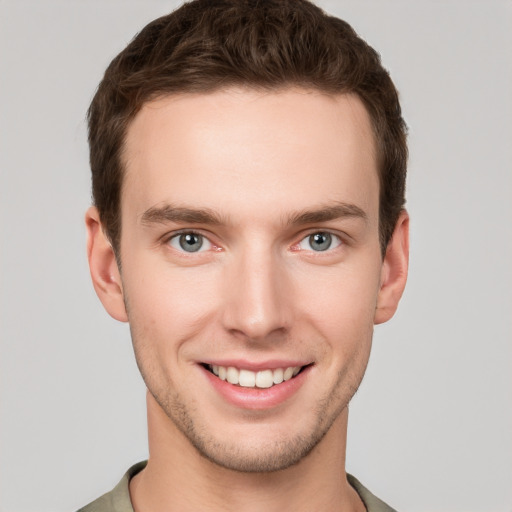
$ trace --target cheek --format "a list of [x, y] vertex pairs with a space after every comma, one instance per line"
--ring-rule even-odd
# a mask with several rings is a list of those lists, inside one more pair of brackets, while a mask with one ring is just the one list
[[164, 385], [169, 389], [174, 389], [179, 383], [173, 380], [174, 372], [187, 360], [182, 356], [186, 352], [187, 342], [207, 330], [212, 323], [214, 305], [211, 281], [193, 279], [190, 273], [176, 272], [159, 272], [154, 264], [147, 272], [134, 274], [126, 270], [126, 275], [136, 276], [125, 283], [123, 287], [132, 340], [137, 363], [148, 388], [157, 393], [160, 386]]
[[373, 317], [375, 310], [379, 286], [380, 274], [375, 266], [367, 266], [361, 265], [361, 269], [335, 267], [312, 273], [308, 276], [305, 272], [301, 279], [295, 279], [296, 294], [302, 302], [307, 313], [322, 320], [325, 326], [333, 329], [340, 325], [356, 327], [362, 323], [373, 322]]
[[317, 274], [314, 281], [302, 280], [296, 296], [300, 298], [302, 304], [299, 322], [303, 331], [313, 328], [312, 336], [317, 333], [323, 341], [317, 348], [334, 368], [351, 367], [358, 375], [364, 371], [371, 347], [373, 331], [373, 322], [379, 285], [379, 276], [374, 267], [369, 266], [367, 271], [344, 270], [334, 267], [321, 275]]
[[[123, 288], [130, 324], [138, 330], [157, 338], [164, 337], [167, 341], [191, 336], [204, 321], [212, 316], [215, 310], [216, 288], [217, 279], [215, 273], [202, 271], [195, 268], [171, 268], [167, 265], [161, 267], [153, 262], [146, 265], [135, 262], [131, 269], [126, 267], [126, 275], [131, 277], [128, 281], [123, 281]], [[133, 273], [133, 267], [138, 270]]]

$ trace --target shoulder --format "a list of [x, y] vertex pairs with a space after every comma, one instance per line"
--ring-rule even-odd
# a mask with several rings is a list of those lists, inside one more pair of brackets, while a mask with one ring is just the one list
[[351, 475], [347, 473], [347, 479], [350, 484], [356, 491], [359, 495], [365, 506], [368, 512], [396, 512], [396, 510], [391, 507], [377, 497], [373, 494], [365, 487], [356, 478]]
[[94, 501], [77, 511], [78, 512], [133, 512], [133, 508], [131, 503], [129, 491], [129, 485], [130, 479], [144, 468], [147, 462], [143, 461], [133, 466], [125, 473], [123, 477], [113, 490], [103, 495]]

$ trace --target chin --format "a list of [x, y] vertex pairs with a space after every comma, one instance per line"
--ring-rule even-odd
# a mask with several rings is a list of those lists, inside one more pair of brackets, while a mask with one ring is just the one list
[[232, 471], [247, 473], [266, 473], [284, 470], [298, 463], [308, 456], [321, 440], [325, 434], [309, 438], [299, 437], [282, 441], [276, 441], [271, 444], [252, 446], [241, 445], [241, 443], [221, 444], [202, 438], [195, 438], [189, 437], [189, 440], [202, 457], [219, 466]]
[[292, 433], [290, 427], [282, 428], [268, 424], [250, 425], [235, 425], [230, 429], [228, 424], [215, 431], [212, 427], [213, 419], [199, 417], [197, 409], [190, 408], [176, 395], [172, 398], [161, 400], [153, 394], [156, 401], [165, 415], [184, 436], [201, 457], [220, 467], [233, 471], [247, 473], [266, 473], [284, 470], [301, 462], [315, 449], [329, 431], [335, 421], [346, 408], [347, 403], [345, 401], [327, 415], [325, 410], [314, 412], [309, 419], [302, 417], [291, 426], [301, 430]]

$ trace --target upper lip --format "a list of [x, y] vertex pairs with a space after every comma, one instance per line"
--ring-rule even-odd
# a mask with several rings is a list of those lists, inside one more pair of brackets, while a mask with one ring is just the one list
[[213, 365], [227, 367], [234, 367], [238, 369], [243, 369], [252, 371], [256, 371], [270, 369], [272, 370], [281, 368], [296, 367], [302, 367], [313, 363], [311, 361], [284, 359], [276, 359], [254, 362], [256, 361], [248, 361], [244, 359], [209, 359], [201, 361], [201, 364], [208, 365]]

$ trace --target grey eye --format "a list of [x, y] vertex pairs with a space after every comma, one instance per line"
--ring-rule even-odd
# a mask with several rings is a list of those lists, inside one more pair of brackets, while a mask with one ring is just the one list
[[313, 250], [320, 251], [324, 251], [328, 249], [331, 245], [332, 239], [331, 235], [328, 233], [316, 233], [309, 236], [309, 242], [310, 246]]
[[339, 237], [328, 232], [316, 232], [306, 237], [299, 243], [299, 247], [304, 250], [311, 250], [317, 252], [328, 251], [326, 250], [332, 249], [341, 245], [341, 241]]
[[198, 252], [210, 249], [211, 243], [203, 236], [196, 233], [190, 232], [188, 233], [182, 233], [175, 236], [170, 239], [169, 244], [174, 248], [178, 250], [183, 251], [190, 253]]

